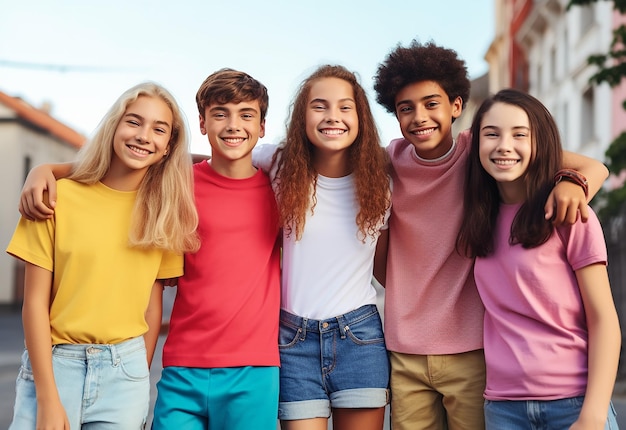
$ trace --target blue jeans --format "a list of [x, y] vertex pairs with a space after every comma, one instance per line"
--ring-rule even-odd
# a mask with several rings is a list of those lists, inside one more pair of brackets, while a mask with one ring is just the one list
[[321, 417], [328, 418], [332, 408], [383, 408], [389, 401], [389, 382], [390, 366], [383, 335], [381, 320], [375, 305], [366, 305], [348, 313], [324, 320], [313, 320], [296, 316], [281, 309], [279, 335], [279, 345], [281, 361], [279, 401], [279, 419], [291, 420]]
[[[498, 430], [502, 429], [513, 430], [567, 430], [578, 418], [581, 410], [584, 396], [548, 401], [494, 401], [486, 400], [484, 405], [486, 430]], [[613, 430], [618, 429], [615, 411], [612, 404], [610, 405], [604, 430]]]
[[[57, 389], [70, 424], [71, 429], [109, 430], [129, 429], [142, 429], [146, 421], [149, 407], [150, 384], [145, 345], [142, 336], [113, 345], [91, 344], [66, 344], [53, 346], [52, 355], [52, 363]], [[36, 429], [37, 404], [34, 380], [28, 351], [23, 352], [22, 363], [16, 382], [16, 399], [11, 430], [23, 430]]]

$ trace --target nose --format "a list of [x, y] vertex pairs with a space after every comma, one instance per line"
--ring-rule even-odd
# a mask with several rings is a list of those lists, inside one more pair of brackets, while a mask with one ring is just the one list
[[230, 132], [240, 131], [240, 125], [238, 119], [232, 116], [228, 123], [226, 129], [229, 133]]
[[136, 137], [137, 142], [142, 143], [148, 143], [150, 140], [150, 129], [147, 127], [142, 127], [138, 129]]
[[413, 119], [416, 124], [422, 124], [428, 121], [427, 120], [426, 110], [427, 109], [416, 106], [414, 110], [414, 117]]
[[328, 123], [339, 122], [339, 112], [338, 108], [333, 107], [329, 107], [326, 111], [326, 122]]
[[496, 150], [501, 153], [506, 153], [511, 151], [511, 139], [509, 136], [502, 134], [498, 140], [498, 143], [496, 147]]

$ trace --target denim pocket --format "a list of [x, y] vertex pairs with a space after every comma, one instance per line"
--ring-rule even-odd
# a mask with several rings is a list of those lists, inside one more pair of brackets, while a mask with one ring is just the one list
[[370, 317], [356, 323], [346, 326], [345, 329], [347, 335], [351, 340], [357, 344], [364, 345], [369, 344], [384, 343], [384, 337], [381, 323], [377, 313]]
[[279, 341], [278, 339], [279, 348], [287, 348], [291, 347], [297, 343], [300, 337], [302, 330], [302, 328], [284, 324], [281, 322], [279, 326]]
[[29, 381], [34, 381], [31, 363], [29, 357], [28, 352], [24, 351], [21, 358], [21, 365], [19, 370], [17, 380], [21, 379]]
[[124, 353], [120, 358], [120, 366], [125, 376], [132, 380], [143, 380], [149, 378], [149, 371], [147, 361], [146, 350], [142, 348], [134, 353], [125, 355]]

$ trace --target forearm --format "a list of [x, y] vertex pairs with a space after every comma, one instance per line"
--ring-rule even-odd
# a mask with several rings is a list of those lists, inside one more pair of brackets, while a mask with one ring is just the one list
[[590, 325], [589, 334], [588, 375], [587, 387], [580, 417], [588, 417], [592, 421], [605, 423], [607, 417], [607, 413], [613, 390], [617, 371], [621, 340], [619, 325], [617, 318], [610, 314], [608, 317], [600, 318], [598, 322]]
[[25, 283], [25, 293], [22, 313], [25, 341], [32, 368], [38, 402], [52, 400], [59, 401], [52, 365], [52, 348], [49, 309], [50, 288], [46, 288], [45, 283], [41, 285], [34, 285], [38, 277], [43, 269], [27, 264]]
[[377, 243], [374, 260], [374, 278], [384, 287], [386, 283], [386, 271], [387, 261], [388, 243], [389, 229], [384, 229], [386, 230], [382, 230]]
[[68, 163], [51, 163], [46, 165], [55, 177], [56, 179], [60, 179], [68, 177], [71, 173], [74, 167], [74, 163]]
[[149, 304], [145, 314], [146, 321], [148, 326], [148, 330], [144, 335], [144, 340], [147, 354], [148, 366], [150, 367], [152, 362], [162, 323], [162, 300], [163, 286], [162, 282], [157, 281], [153, 286]]
[[584, 176], [588, 182], [588, 201], [590, 201], [601, 188], [607, 178], [608, 178], [609, 172], [605, 165], [598, 160], [568, 151], [564, 151], [563, 156], [563, 168], [576, 170]]

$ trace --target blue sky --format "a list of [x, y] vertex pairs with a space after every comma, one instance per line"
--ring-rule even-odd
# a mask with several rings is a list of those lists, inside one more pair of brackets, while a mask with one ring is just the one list
[[494, 0], [319, 0], [312, 2], [296, 0], [241, 0], [229, 1], [197, 0], [0, 0], [0, 91], [19, 97], [36, 106], [46, 103], [52, 104], [52, 115], [85, 135], [90, 135], [108, 108], [125, 89], [141, 81], [153, 80], [167, 87], [176, 97], [186, 114], [191, 132], [193, 152], [210, 154], [208, 143], [198, 130], [195, 93], [203, 79], [218, 68], [229, 67], [245, 71], [268, 86], [270, 101], [264, 143], [278, 142], [283, 135], [289, 106], [299, 83], [320, 64], [342, 64], [357, 73], [369, 96], [384, 144], [400, 135], [395, 119], [376, 104], [371, 84], [377, 66], [398, 43], [405, 45], [415, 38], [423, 42], [431, 40], [456, 50], [467, 63], [470, 77], [475, 78], [488, 71], [483, 58], [494, 36]]

